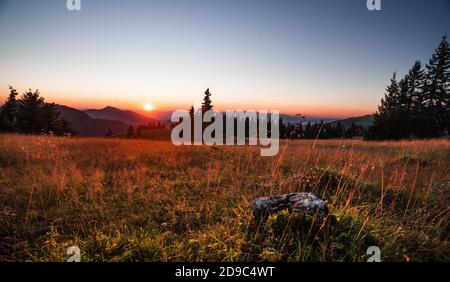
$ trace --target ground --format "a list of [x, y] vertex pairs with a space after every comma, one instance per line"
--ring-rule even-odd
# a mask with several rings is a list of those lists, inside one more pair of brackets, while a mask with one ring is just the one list
[[[66, 261], [68, 247], [79, 246], [82, 261], [366, 261], [368, 246], [379, 246], [383, 261], [450, 261], [449, 236], [450, 142], [445, 140], [386, 142], [376, 143], [359, 140], [307, 141], [282, 142], [279, 156], [268, 158], [260, 157], [260, 149], [256, 147], [176, 147], [167, 141], [160, 141], [95, 138], [62, 138], [47, 136], [0, 135], [0, 261]], [[304, 218], [301, 225], [308, 227], [308, 232], [299, 230], [294, 218], [286, 211], [271, 216], [262, 222], [255, 222], [250, 206], [254, 198], [301, 191], [314, 192], [329, 202], [330, 217], [317, 225], [314, 218]]]

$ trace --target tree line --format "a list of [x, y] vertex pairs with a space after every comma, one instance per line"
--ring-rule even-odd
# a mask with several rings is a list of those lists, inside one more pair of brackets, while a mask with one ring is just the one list
[[[327, 139], [363, 137], [366, 136], [366, 129], [361, 124], [354, 122], [350, 127], [346, 128], [343, 123], [339, 121], [334, 123], [325, 123], [322, 121], [319, 123], [313, 123], [309, 122], [305, 123], [298, 122], [294, 123], [284, 123], [281, 118], [279, 128], [280, 133], [279, 135], [281, 139]], [[211, 93], [208, 88], [205, 92], [201, 108], [197, 109], [192, 106], [190, 107], [189, 112], [192, 121], [195, 115], [202, 115], [208, 111], [214, 109], [214, 108], [211, 98]], [[237, 135], [237, 123], [245, 123], [245, 137], [249, 137], [249, 131], [250, 117], [240, 121], [238, 118], [234, 118], [234, 134]], [[226, 137], [226, 120], [225, 113], [222, 113], [224, 122], [222, 135]], [[270, 114], [266, 125], [269, 132], [269, 137], [271, 136], [270, 131], [271, 131]], [[253, 121], [258, 125], [260, 121], [257, 115]], [[191, 134], [193, 137], [194, 127], [193, 123], [191, 123]], [[210, 123], [203, 122], [203, 131]]]
[[424, 69], [420, 61], [416, 61], [406, 75], [398, 81], [395, 71], [386, 90], [385, 97], [382, 99], [377, 112], [374, 116], [374, 122], [369, 128], [367, 134], [367, 139], [374, 140], [404, 139], [413, 138], [434, 138], [444, 136], [448, 136], [450, 127], [450, 47], [446, 36], [445, 35]]
[[11, 86], [9, 87], [10, 93], [4, 105], [0, 107], [0, 132], [6, 132], [28, 134], [43, 134], [66, 135], [72, 134], [74, 133], [71, 128], [69, 122], [61, 118], [56, 103], [46, 103], [44, 98], [40, 94], [38, 90], [33, 92], [31, 89], [27, 91], [18, 99], [18, 91]]
[[283, 139], [336, 139], [361, 137], [361, 138], [366, 136], [366, 129], [360, 124], [355, 122], [354, 121], [350, 127], [346, 128], [343, 123], [339, 121], [335, 123], [325, 123], [322, 121], [319, 123], [315, 123], [307, 122], [305, 125], [301, 123], [284, 123], [281, 119], [280, 126], [280, 138]]

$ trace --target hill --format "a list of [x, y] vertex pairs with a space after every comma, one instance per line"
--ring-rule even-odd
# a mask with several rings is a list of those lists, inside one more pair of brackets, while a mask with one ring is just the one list
[[119, 121], [125, 123], [123, 124], [131, 125], [135, 127], [146, 124], [151, 123], [158, 123], [159, 121], [137, 113], [132, 111], [127, 110], [123, 110], [109, 106], [102, 109], [96, 110], [98, 109], [92, 109], [84, 111], [87, 115], [94, 119], [100, 119], [114, 121]]
[[82, 111], [62, 105], [58, 105], [58, 110], [62, 118], [66, 119], [71, 124], [71, 128], [80, 136], [94, 137], [97, 136], [104, 136], [111, 130], [115, 134], [122, 134], [127, 132], [128, 126], [124, 123], [120, 121], [107, 120], [103, 119], [96, 119], [92, 118], [87, 114]]
[[360, 124], [365, 128], [367, 128], [372, 124], [373, 120], [373, 115], [364, 115], [366, 116], [355, 117], [339, 120], [331, 122], [331, 125], [335, 125], [338, 123], [336, 122], [341, 122], [346, 128], [350, 127], [353, 123]]

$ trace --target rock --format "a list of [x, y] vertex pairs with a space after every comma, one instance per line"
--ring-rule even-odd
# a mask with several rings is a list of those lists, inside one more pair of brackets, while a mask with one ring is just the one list
[[252, 208], [256, 217], [260, 217], [262, 215], [266, 215], [275, 213], [279, 211], [287, 209], [292, 212], [296, 212], [299, 214], [306, 214], [312, 216], [317, 216], [321, 218], [325, 218], [328, 214], [327, 202], [319, 198], [313, 193], [293, 193], [289, 194], [271, 197], [264, 197], [256, 199], [252, 204]]

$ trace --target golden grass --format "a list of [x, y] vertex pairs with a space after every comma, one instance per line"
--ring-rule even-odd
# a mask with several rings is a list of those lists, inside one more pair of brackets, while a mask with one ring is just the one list
[[[75, 244], [81, 248], [83, 261], [237, 261], [260, 260], [305, 261], [363, 261], [366, 254], [356, 247], [369, 236], [380, 245], [384, 260], [449, 261], [449, 238], [450, 142], [443, 140], [386, 142], [367, 142], [355, 140], [311, 141], [283, 142], [278, 157], [261, 158], [257, 147], [176, 147], [166, 141], [82, 138], [62, 138], [38, 136], [0, 135], [0, 261], [66, 261], [66, 248]], [[248, 204], [257, 197], [299, 191], [314, 191], [329, 201], [332, 214], [339, 218], [349, 219], [349, 228], [338, 231], [349, 235], [344, 238], [338, 234], [327, 235], [320, 240], [333, 242], [320, 245], [322, 249], [309, 249], [305, 246], [294, 249], [285, 247], [297, 243], [275, 234], [261, 241], [249, 232], [252, 215]]]

